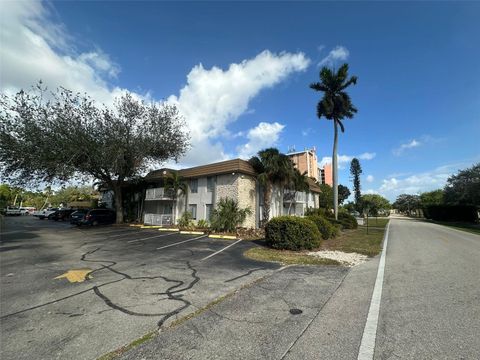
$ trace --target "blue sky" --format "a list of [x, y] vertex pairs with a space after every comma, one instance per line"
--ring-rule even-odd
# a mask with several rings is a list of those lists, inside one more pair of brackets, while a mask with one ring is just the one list
[[317, 80], [321, 62], [335, 67], [346, 61], [359, 81], [349, 92], [359, 112], [354, 119], [345, 121], [346, 131], [339, 140], [340, 182], [350, 187], [348, 168], [352, 157], [359, 156], [363, 168], [362, 187], [365, 192], [379, 193], [392, 200], [402, 192], [416, 193], [442, 187], [449, 175], [480, 160], [480, 44], [480, 3], [426, 2], [409, 3], [287, 2], [242, 3], [198, 2], [9, 2], [3, 1], [1, 19], [0, 79], [2, 92], [13, 92], [31, 85], [42, 78], [51, 88], [61, 85], [74, 90], [87, 91], [99, 101], [108, 104], [123, 91], [131, 91], [146, 99], [156, 101], [164, 100], [176, 103], [185, 116], [192, 135], [192, 149], [179, 166], [194, 165], [241, 156], [246, 158], [261, 148], [275, 145], [285, 153], [290, 145], [300, 149], [316, 146], [320, 160], [331, 156], [333, 130], [331, 121], [316, 118], [315, 107], [320, 95], [307, 86]]

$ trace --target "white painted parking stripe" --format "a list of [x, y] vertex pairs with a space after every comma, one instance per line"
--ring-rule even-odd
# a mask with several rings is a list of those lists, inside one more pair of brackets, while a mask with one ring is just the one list
[[233, 246], [243, 240], [241, 239], [237, 241], [232, 244], [231, 244], [216, 252], [200, 260], [203, 261], [209, 259], [209, 258], [214, 256]]
[[389, 222], [387, 226], [383, 248], [378, 268], [377, 275], [372, 296], [369, 310], [365, 326], [357, 359], [360, 360], [372, 360], [374, 356], [377, 330], [383, 285], [386, 255], [390, 222]]
[[188, 242], [196, 240], [202, 238], [207, 237], [207, 235], [203, 235], [195, 238], [182, 241], [172, 244], [157, 248], [157, 250], [168, 248], [174, 246]]
[[150, 239], [162, 237], [172, 235], [176, 233], [171, 233], [169, 234], [163, 234], [149, 237], [137, 239], [126, 241], [129, 243], [137, 242]]

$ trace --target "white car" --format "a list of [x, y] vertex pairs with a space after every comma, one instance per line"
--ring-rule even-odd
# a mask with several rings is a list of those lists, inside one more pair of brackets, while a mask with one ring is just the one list
[[19, 207], [9, 206], [8, 206], [5, 211], [5, 215], [8, 216], [20, 216], [22, 213]]
[[47, 209], [36, 211], [33, 214], [33, 216], [37, 217], [41, 220], [42, 220], [49, 217], [48, 216], [52, 214], [59, 209], [56, 208], [47, 208]]

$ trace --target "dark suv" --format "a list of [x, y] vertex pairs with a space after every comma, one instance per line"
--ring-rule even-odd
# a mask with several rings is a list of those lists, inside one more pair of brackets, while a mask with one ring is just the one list
[[49, 219], [57, 221], [65, 221], [70, 219], [71, 214], [75, 212], [75, 209], [59, 209], [61, 210], [57, 210], [56, 212], [49, 216]]
[[85, 216], [89, 211], [89, 209], [78, 209], [77, 211], [73, 212], [70, 216], [70, 223], [74, 225], [78, 225], [84, 220]]
[[85, 215], [84, 219], [80, 221], [79, 225], [91, 225], [95, 226], [101, 224], [110, 224], [115, 223], [116, 215], [114, 211], [109, 209], [92, 209]]

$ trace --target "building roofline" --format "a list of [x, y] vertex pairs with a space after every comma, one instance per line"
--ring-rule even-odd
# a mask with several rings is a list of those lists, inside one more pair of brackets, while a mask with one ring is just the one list
[[220, 162], [198, 166], [184, 169], [176, 170], [164, 168], [152, 171], [146, 175], [145, 179], [156, 179], [165, 177], [167, 173], [176, 172], [181, 176], [185, 178], [195, 178], [204, 176], [219, 175], [231, 173], [240, 173], [248, 175], [256, 176], [256, 172], [253, 168], [247, 161], [238, 158], [236, 159], [228, 160]]

